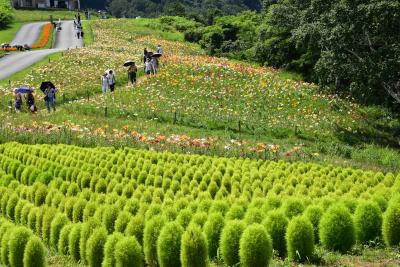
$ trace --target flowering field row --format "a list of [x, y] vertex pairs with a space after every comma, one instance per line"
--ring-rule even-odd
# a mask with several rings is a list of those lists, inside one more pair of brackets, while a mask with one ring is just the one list
[[279, 257], [301, 262], [313, 262], [315, 246], [322, 246], [328, 250], [346, 253], [356, 244], [381, 243], [399, 248], [400, 242], [400, 201], [400, 175], [297, 162], [292, 164], [281, 161], [276, 162], [154, 152], [130, 149], [98, 148], [90, 149], [64, 145], [23, 145], [16, 143], [0, 144], [0, 208], [3, 216], [32, 230], [50, 248], [90, 266], [145, 266], [207, 266], [208, 262], [218, 260], [229, 266], [268, 266], [274, 250]]

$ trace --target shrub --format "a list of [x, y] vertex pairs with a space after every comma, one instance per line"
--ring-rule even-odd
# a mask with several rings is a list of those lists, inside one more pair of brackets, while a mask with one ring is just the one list
[[19, 200], [19, 198], [17, 194], [13, 194], [8, 200], [6, 208], [6, 213], [8, 218], [14, 221], [15, 219], [15, 209]]
[[259, 224], [261, 223], [263, 219], [263, 215], [260, 209], [258, 208], [249, 208], [246, 212], [244, 220], [248, 225], [255, 224]]
[[310, 259], [314, 250], [314, 233], [313, 228], [311, 222], [307, 219], [303, 217], [295, 217], [289, 222], [286, 235], [287, 247], [288, 255], [289, 259], [300, 262], [306, 261]]
[[208, 218], [204, 226], [204, 233], [207, 241], [208, 247], [208, 255], [211, 259], [215, 259], [217, 257], [221, 233], [224, 227], [224, 219], [222, 215], [220, 213], [216, 212], [217, 213], [212, 213]]
[[61, 213], [57, 214], [51, 223], [50, 232], [50, 244], [52, 247], [57, 249], [58, 247], [58, 243], [60, 236], [61, 230], [62, 232], [63, 227], [69, 223], [69, 221], [66, 215], [64, 214], [59, 214]]
[[86, 248], [87, 246], [87, 241], [90, 237], [94, 230], [95, 229], [101, 226], [101, 224], [98, 220], [93, 218], [94, 219], [91, 219], [87, 222], [82, 224], [80, 233], [79, 248], [81, 261], [84, 265], [88, 263], [87, 258]]
[[398, 246], [400, 242], [400, 203], [394, 202], [392, 202], [388, 207], [385, 213], [384, 214], [383, 219], [382, 232], [385, 243], [389, 246]]
[[182, 236], [181, 243], [181, 251], [180, 258], [182, 267], [206, 267], [208, 263], [207, 252], [207, 243], [204, 235], [201, 230], [199, 226], [194, 224], [189, 226]]
[[87, 242], [86, 252], [86, 256], [87, 262], [89, 266], [94, 267], [101, 266], [104, 256], [104, 246], [107, 240], [107, 234], [108, 234], [106, 229], [102, 227], [98, 227], [100, 228], [95, 229], [90, 237]]
[[103, 224], [106, 228], [108, 232], [109, 233], [115, 232], [114, 231], [115, 222], [118, 216], [119, 212], [119, 210], [117, 206], [113, 205], [108, 205], [110, 206], [106, 206], [103, 212], [102, 220]]
[[314, 205], [308, 206], [304, 213], [305, 218], [306, 218], [312, 223], [314, 231], [314, 239], [315, 243], [319, 243], [319, 223], [321, 218], [323, 214], [323, 210], [320, 206]]
[[45, 267], [46, 265], [46, 249], [43, 243], [38, 237], [34, 236], [32, 236], [27, 243], [23, 257], [23, 266], [26, 267]]
[[83, 222], [83, 215], [85, 208], [87, 204], [87, 201], [83, 199], [78, 199], [74, 205], [73, 207], [73, 211], [72, 215], [73, 223]]
[[255, 224], [250, 226], [244, 231], [240, 240], [240, 247], [239, 251], [240, 261], [242, 267], [249, 267], [260, 266], [258, 267], [268, 266], [272, 256], [272, 243], [271, 239], [269, 235], [263, 226], [258, 224]]
[[127, 226], [125, 231], [125, 235], [130, 236], [134, 236], [142, 246], [143, 244], [143, 236], [145, 225], [144, 217], [140, 215], [137, 215], [131, 219]]
[[69, 249], [68, 245], [69, 241], [69, 235], [73, 227], [73, 224], [70, 224], [63, 226], [62, 230], [61, 230], [57, 248], [58, 248], [58, 253], [62, 255], [68, 255], [69, 253]]
[[42, 225], [41, 230], [43, 240], [48, 243], [50, 242], [51, 224], [52, 222], [55, 218], [57, 214], [57, 210], [53, 208], [48, 208], [43, 211]]
[[120, 233], [114, 233], [108, 237], [104, 247], [104, 259], [102, 265], [102, 267], [111, 267], [115, 266], [115, 262], [116, 262], [115, 258], [116, 246], [117, 242], [123, 238], [123, 235]]
[[159, 234], [161, 230], [165, 223], [165, 219], [161, 216], [157, 216], [155, 217], [154, 217], [146, 223], [144, 230], [144, 236], [143, 240], [144, 246], [144, 251], [145, 259], [147, 263], [150, 267], [154, 267], [157, 266], [158, 259], [157, 252], [157, 242]]
[[1, 242], [0, 249], [1, 247], [1, 261], [3, 264], [4, 265], [8, 266], [9, 264], [9, 241], [10, 239], [13, 226], [11, 223], [10, 225], [1, 227], [2, 232], [1, 230], [2, 235], [0, 236]]
[[233, 205], [232, 205], [228, 212], [227, 212], [225, 217], [227, 221], [228, 220], [239, 220], [243, 219], [245, 214], [245, 210], [242, 205], [235, 204]]
[[351, 215], [349, 211], [346, 207], [339, 205], [334, 205], [327, 210], [322, 217], [319, 226], [319, 235], [322, 245], [329, 249], [337, 251], [344, 253], [351, 249], [355, 242], [355, 230], [353, 221]]
[[117, 219], [115, 222], [115, 231], [117, 232], [124, 233], [128, 224], [130, 221], [132, 217], [130, 213], [125, 211], [119, 214]]
[[354, 216], [354, 222], [356, 231], [356, 235], [357, 239], [360, 243], [365, 243], [369, 241], [373, 241], [377, 238], [381, 236], [382, 216], [381, 210], [375, 202], [369, 201], [367, 202], [361, 202], [357, 207]]
[[278, 210], [273, 210], [268, 213], [266, 219], [262, 223], [265, 228], [266, 228], [272, 239], [273, 250], [274, 248], [280, 257], [284, 257], [287, 253], [285, 235], [286, 237], [286, 232], [289, 221], [283, 212]]
[[158, 260], [160, 267], [177, 267], [181, 266], [180, 261], [180, 253], [181, 239], [184, 229], [176, 222], [172, 222], [165, 225], [162, 229], [158, 238], [157, 245], [157, 250]]
[[79, 262], [81, 257], [80, 256], [80, 238], [81, 234], [82, 224], [74, 224], [69, 235], [68, 240], [68, 250], [70, 255], [74, 261]]
[[189, 224], [191, 220], [193, 215], [191, 210], [189, 209], [185, 209], [180, 211], [178, 217], [177, 215], [176, 221], [184, 228], [186, 228]]
[[116, 267], [142, 267], [143, 265], [143, 260], [142, 249], [138, 241], [133, 237], [124, 237], [116, 244], [115, 257], [116, 263]]
[[245, 227], [244, 223], [242, 221], [234, 220], [226, 223], [225, 227], [222, 231], [220, 239], [220, 247], [221, 257], [228, 266], [233, 266], [239, 263], [239, 251], [240, 239]]
[[11, 266], [16, 267], [22, 267], [24, 266], [23, 261], [24, 256], [25, 248], [29, 240], [32, 235], [32, 233], [28, 228], [22, 227], [17, 227], [12, 230], [10, 235], [9, 238], [9, 261]]
[[286, 216], [290, 219], [293, 217], [300, 215], [301, 215], [305, 208], [301, 200], [296, 198], [290, 198], [285, 201], [284, 202], [282, 208]]

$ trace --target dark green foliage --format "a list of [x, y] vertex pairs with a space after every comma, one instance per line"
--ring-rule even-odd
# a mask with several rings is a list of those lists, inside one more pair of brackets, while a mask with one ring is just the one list
[[53, 178], [52, 174], [49, 172], [42, 172], [37, 176], [36, 180], [30, 180], [30, 183], [31, 185], [36, 182], [39, 182], [44, 184], [47, 185], [50, 183]]
[[220, 247], [221, 257], [228, 266], [233, 266], [239, 263], [240, 259], [239, 258], [239, 253], [240, 239], [242, 234], [245, 229], [245, 225], [242, 221], [234, 220], [226, 223], [226, 224], [222, 231], [220, 239]]
[[69, 235], [68, 242], [68, 250], [70, 255], [73, 260], [77, 262], [79, 261], [81, 256], [80, 251], [80, 239], [82, 227], [82, 224], [74, 224]]
[[373, 241], [381, 236], [382, 217], [382, 213], [379, 207], [375, 202], [370, 201], [368, 202], [361, 202], [357, 207], [354, 216], [354, 221], [356, 232], [357, 241], [361, 243], [365, 243], [369, 241]]
[[108, 236], [107, 240], [105, 244], [104, 251], [104, 259], [102, 265], [102, 267], [114, 267], [116, 262], [115, 255], [116, 249], [116, 245], [123, 237], [124, 236], [120, 233], [115, 233], [113, 234]]
[[106, 229], [102, 227], [98, 227], [100, 228], [95, 229], [90, 237], [87, 241], [86, 250], [86, 256], [87, 262], [89, 266], [94, 267], [101, 266], [104, 256], [104, 247], [106, 243], [107, 239], [107, 234], [108, 234]]
[[396, 202], [392, 202], [389, 206], [384, 214], [383, 219], [382, 232], [385, 243], [389, 246], [398, 246], [400, 243], [400, 203]]
[[355, 243], [355, 229], [352, 217], [348, 209], [340, 205], [336, 205], [329, 208], [324, 214], [321, 219], [319, 226], [319, 235], [322, 245], [329, 249], [337, 251], [344, 253], [351, 249], [351, 248]]
[[157, 251], [159, 266], [162, 267], [181, 267], [180, 260], [180, 255], [181, 239], [184, 229], [176, 222], [170, 222], [165, 225], [162, 229], [158, 238], [157, 245]]
[[214, 259], [217, 257], [221, 233], [224, 227], [224, 220], [223, 216], [219, 213], [215, 212], [217, 213], [214, 213], [210, 214], [204, 226], [204, 233], [207, 241], [208, 247], [208, 255], [210, 259]]
[[62, 230], [61, 230], [57, 248], [58, 249], [58, 253], [62, 255], [68, 255], [69, 253], [69, 236], [74, 225], [73, 224], [69, 224], [64, 226], [63, 226]]
[[62, 232], [63, 227], [69, 223], [69, 221], [65, 214], [57, 214], [53, 220], [52, 219], [50, 230], [50, 244], [53, 248], [57, 249], [58, 247], [58, 243], [60, 236], [61, 230]]
[[33, 234], [32, 233], [28, 228], [22, 227], [17, 227], [12, 230], [10, 235], [9, 236], [9, 257], [10, 265], [14, 267], [22, 267], [24, 266], [23, 261], [24, 256], [25, 248], [30, 238]]
[[239, 253], [241, 266], [246, 267], [260, 266], [258, 267], [268, 266], [270, 261], [272, 257], [272, 242], [271, 238], [263, 226], [258, 224], [254, 224], [246, 228], [246, 230], [244, 231], [240, 240], [240, 248]]
[[44, 267], [47, 265], [46, 262], [46, 249], [43, 243], [38, 237], [34, 236], [32, 236], [26, 245], [25, 250], [23, 257], [23, 266], [26, 267]]
[[272, 239], [273, 249], [277, 251], [280, 257], [285, 257], [287, 252], [286, 245], [286, 241], [285, 237], [287, 228], [289, 221], [282, 211], [274, 210], [269, 212], [266, 218], [262, 223], [265, 228], [266, 228]]
[[143, 258], [142, 249], [138, 241], [133, 237], [123, 237], [116, 245], [115, 257], [116, 263], [115, 267], [143, 267]]
[[289, 259], [299, 262], [302, 262], [310, 260], [314, 250], [314, 234], [313, 227], [310, 221], [303, 217], [295, 217], [290, 221], [288, 226], [286, 235], [287, 247], [288, 255]]
[[201, 230], [199, 226], [194, 224], [189, 226], [182, 236], [181, 245], [181, 251], [180, 258], [182, 267], [205, 267], [208, 265], [207, 248], [207, 242], [204, 235]]
[[161, 216], [157, 216], [150, 219], [152, 220], [147, 221], [144, 230], [143, 242], [144, 244], [144, 253], [146, 262], [150, 267], [154, 267], [158, 265], [157, 247], [157, 243], [158, 237], [165, 223], [165, 219]]

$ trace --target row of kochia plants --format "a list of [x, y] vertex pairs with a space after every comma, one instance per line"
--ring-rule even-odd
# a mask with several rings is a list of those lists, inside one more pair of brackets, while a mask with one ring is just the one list
[[222, 262], [229, 266], [268, 266], [274, 254], [281, 258], [299, 262], [314, 261], [316, 246], [329, 250], [347, 253], [357, 244], [384, 244], [388, 247], [400, 247], [400, 175], [305, 163], [274, 162], [175, 154], [167, 152], [160, 153], [141, 150], [105, 148], [82, 148], [64, 145], [24, 145], [16, 143], [0, 144], [0, 264], [8, 266], [45, 266], [46, 253], [50, 250], [69, 257], [74, 261], [90, 266], [183, 266], [192, 267], [209, 265], [211, 261]]

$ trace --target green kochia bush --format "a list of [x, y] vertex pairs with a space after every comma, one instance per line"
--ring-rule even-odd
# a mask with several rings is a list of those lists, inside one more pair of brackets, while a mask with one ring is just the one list
[[105, 244], [104, 251], [104, 259], [102, 265], [102, 267], [111, 267], [115, 266], [115, 261], [116, 263], [115, 256], [116, 248], [116, 244], [123, 238], [123, 234], [119, 233], [115, 233], [109, 236], [108, 236], [107, 240]]
[[139, 243], [136, 239], [135, 237], [124, 237], [116, 244], [115, 253], [115, 255], [116, 267], [143, 267], [143, 258], [142, 249]]
[[23, 258], [23, 266], [26, 267], [45, 267], [46, 265], [46, 249], [44, 245], [41, 240], [37, 237], [36, 236], [32, 236], [29, 240], [26, 246]]
[[64, 214], [58, 213], [51, 223], [50, 232], [50, 243], [53, 248], [57, 248], [58, 247], [58, 243], [60, 236], [61, 230], [62, 232], [63, 227], [69, 223], [69, 221], [66, 215]]
[[82, 224], [74, 224], [69, 235], [68, 239], [68, 247], [69, 253], [73, 260], [75, 260], [77, 263], [80, 259], [80, 249], [79, 245], [80, 239], [81, 234]]
[[146, 225], [144, 229], [144, 240], [143, 238], [144, 246], [144, 251], [145, 259], [147, 263], [150, 267], [154, 267], [158, 265], [157, 263], [158, 258], [157, 253], [157, 240], [160, 233], [165, 223], [165, 219], [161, 216], [156, 216], [149, 220], [146, 224]]
[[289, 259], [300, 262], [306, 261], [310, 259], [314, 250], [314, 234], [313, 227], [311, 223], [308, 219], [299, 216], [292, 219], [289, 223], [287, 230], [286, 236], [288, 255]]
[[242, 267], [251, 267], [255, 266], [260, 267], [268, 266], [272, 256], [272, 242], [270, 237], [267, 232], [263, 226], [258, 224], [255, 224], [250, 226], [244, 231], [240, 240], [240, 248], [239, 252], [240, 258], [240, 262]]
[[204, 232], [207, 240], [208, 248], [208, 254], [211, 259], [215, 259], [217, 257], [219, 244], [220, 236], [222, 231], [224, 227], [224, 219], [222, 215], [220, 213], [216, 212], [209, 215], [208, 219], [205, 224], [204, 227]]
[[68, 245], [69, 241], [69, 234], [70, 234], [73, 227], [73, 224], [64, 225], [61, 231], [58, 243], [58, 253], [62, 255], [68, 255], [69, 253], [69, 249]]
[[319, 226], [319, 234], [322, 245], [329, 249], [337, 251], [344, 253], [351, 249], [351, 248], [355, 243], [355, 229], [352, 217], [348, 209], [341, 205], [336, 205], [329, 208], [322, 217]]
[[201, 230], [199, 226], [195, 224], [191, 224], [182, 236], [181, 245], [181, 252], [180, 256], [181, 262], [182, 267], [205, 267], [208, 265], [207, 250], [207, 243], [204, 235]]
[[9, 237], [9, 257], [10, 265], [14, 267], [22, 267], [24, 266], [23, 261], [24, 256], [25, 248], [30, 238], [33, 234], [32, 233], [28, 228], [22, 227], [17, 227], [12, 230], [12, 231]]
[[86, 256], [88, 264], [90, 267], [94, 267], [101, 266], [104, 256], [104, 247], [107, 240], [107, 231], [104, 227], [100, 227], [96, 229], [95, 229], [90, 237], [87, 242], [86, 252]]
[[354, 216], [355, 227], [357, 240], [361, 243], [365, 243], [369, 241], [372, 241], [381, 236], [382, 216], [381, 211], [378, 205], [375, 202], [369, 201], [367, 202], [361, 202], [357, 207]]
[[87, 252], [86, 254], [87, 248], [87, 241], [90, 237], [92, 234], [94, 229], [98, 228], [101, 225], [99, 221], [95, 219], [92, 219], [87, 222], [82, 224], [80, 235], [79, 247], [80, 249], [80, 257], [81, 261], [85, 264], [87, 264]]
[[220, 246], [221, 256], [225, 263], [229, 266], [233, 266], [239, 263], [239, 252], [240, 238], [245, 228], [245, 224], [242, 221], [234, 220], [233, 221], [227, 222], [221, 234], [220, 242]]
[[[4, 265], [9, 265], [9, 242], [11, 235], [11, 231], [14, 226], [11, 224], [8, 226], [2, 226], [2, 235], [0, 236], [1, 242], [1, 251], [0, 249], [1, 255], [1, 261], [3, 264]], [[6, 228], [6, 229], [3, 228], [7, 227]]]
[[266, 218], [262, 223], [265, 228], [266, 228], [272, 239], [273, 248], [277, 251], [279, 256], [282, 257], [286, 256], [287, 251], [286, 246], [286, 238], [285, 240], [286, 231], [289, 221], [282, 211], [274, 210], [269, 212]]
[[399, 246], [400, 244], [400, 203], [394, 202], [392, 202], [389, 206], [384, 214], [383, 219], [382, 232], [385, 243], [389, 246]]
[[158, 260], [160, 267], [177, 267], [181, 266], [180, 261], [180, 255], [181, 239], [184, 229], [176, 222], [172, 222], [165, 225], [162, 229], [158, 238], [157, 245], [157, 250]]
[[144, 230], [145, 226], [144, 217], [140, 215], [137, 215], [131, 219], [126, 228], [125, 233], [126, 236], [135, 236], [138, 241], [142, 246], [143, 242], [143, 238]]
[[305, 210], [304, 215], [312, 224], [314, 229], [314, 239], [315, 243], [319, 243], [319, 223], [321, 218], [323, 214], [323, 209], [319, 206], [315, 205], [311, 205]]

